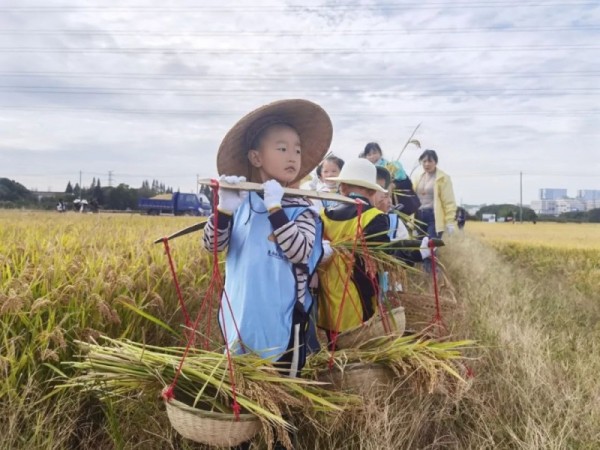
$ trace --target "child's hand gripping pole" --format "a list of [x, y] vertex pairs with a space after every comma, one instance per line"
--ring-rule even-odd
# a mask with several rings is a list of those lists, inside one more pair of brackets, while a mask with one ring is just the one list
[[281, 208], [282, 199], [284, 195], [284, 190], [280, 183], [275, 180], [269, 180], [263, 184], [264, 194], [264, 200], [265, 206], [269, 212], [270, 211]]
[[[223, 213], [231, 216], [243, 202], [248, 195], [247, 191], [228, 189], [219, 184], [218, 191], [218, 210]], [[246, 177], [230, 176], [223, 175], [219, 178], [219, 182], [224, 182], [228, 184], [235, 185], [246, 181]]]

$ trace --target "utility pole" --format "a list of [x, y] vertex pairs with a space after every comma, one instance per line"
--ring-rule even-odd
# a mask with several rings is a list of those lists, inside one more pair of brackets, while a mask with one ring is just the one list
[[81, 202], [82, 192], [82, 172], [80, 169], [79, 174], [79, 189], [80, 187], [79, 194], [79, 199]]
[[114, 171], [110, 170], [108, 172], [108, 187], [112, 187], [112, 176], [113, 172]]
[[200, 192], [200, 188], [199, 181], [200, 178], [198, 173], [196, 176], [197, 180], [196, 184], [197, 194], [201, 193]]
[[522, 175], [523, 175], [521, 170], [520, 175], [520, 201], [519, 220], [521, 224], [523, 220], [522, 210], [523, 204], [523, 192]]

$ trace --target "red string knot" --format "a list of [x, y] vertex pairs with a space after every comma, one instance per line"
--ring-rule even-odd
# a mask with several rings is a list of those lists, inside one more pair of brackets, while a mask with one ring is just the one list
[[162, 398], [166, 401], [169, 401], [173, 399], [174, 397], [174, 390], [172, 385], [171, 385], [164, 388], [161, 393]]

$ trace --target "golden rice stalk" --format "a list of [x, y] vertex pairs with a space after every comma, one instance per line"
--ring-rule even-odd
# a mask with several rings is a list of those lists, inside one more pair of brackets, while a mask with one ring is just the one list
[[[103, 337], [107, 345], [77, 341], [85, 353], [81, 360], [63, 363], [77, 371], [77, 375], [64, 383], [59, 389], [76, 387], [88, 391], [93, 391], [104, 397], [126, 399], [143, 392], [156, 394], [172, 381], [184, 351], [182, 347], [159, 347]], [[282, 376], [274, 367], [271, 360], [261, 358], [254, 354], [232, 355], [235, 378], [235, 394], [237, 402], [245, 412], [252, 413], [282, 432], [292, 427], [283, 417], [291, 413], [309, 416], [315, 413], [337, 414], [360, 401], [357, 397], [343, 395], [324, 389], [323, 384], [315, 381]], [[231, 406], [234, 395], [234, 387], [231, 382], [226, 354], [192, 348], [186, 357], [176, 386], [175, 395], [177, 399], [195, 407], [211, 411], [232, 412]]]
[[380, 364], [391, 369], [399, 379], [405, 381], [408, 377], [428, 385], [430, 392], [434, 391], [438, 383], [445, 378], [449, 377], [462, 384], [467, 382], [461, 374], [463, 366], [462, 362], [465, 358], [463, 351], [473, 347], [474, 341], [467, 340], [443, 342], [411, 336], [403, 336], [392, 339], [384, 336], [371, 339], [353, 348], [338, 350], [334, 352], [324, 349], [309, 358], [302, 374], [311, 379], [319, 379], [319, 375], [332, 366], [336, 370], [342, 372], [349, 366], [359, 364]]

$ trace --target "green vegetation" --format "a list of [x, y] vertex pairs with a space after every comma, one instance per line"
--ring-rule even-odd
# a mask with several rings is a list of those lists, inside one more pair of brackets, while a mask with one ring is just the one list
[[68, 209], [78, 209], [73, 206], [73, 200], [81, 198], [90, 202], [95, 201], [101, 208], [109, 210], [124, 210], [137, 208], [139, 198], [152, 197], [158, 194], [173, 192], [172, 188], [166, 186], [153, 179], [151, 184], [147, 181], [142, 182], [141, 188], [133, 188], [125, 184], [120, 184], [115, 187], [102, 187], [99, 179], [93, 178], [90, 188], [80, 188], [79, 183], [73, 187], [69, 181], [64, 192], [50, 194], [46, 193], [42, 196], [35, 192], [29, 190], [18, 182], [4, 178], [0, 178], [0, 208], [11, 209], [19, 208], [49, 210], [54, 210], [59, 200], [63, 200]]

